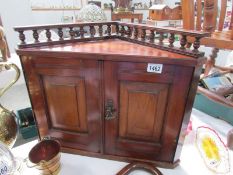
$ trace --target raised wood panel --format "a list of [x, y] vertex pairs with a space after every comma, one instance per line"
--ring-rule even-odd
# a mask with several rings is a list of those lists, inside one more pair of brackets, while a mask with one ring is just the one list
[[[64, 77], [48, 76], [44, 76], [43, 79], [45, 91], [47, 102], [47, 106], [50, 116], [51, 128], [64, 130], [68, 131], [79, 132], [87, 132], [87, 128], [86, 107], [86, 99], [85, 86], [83, 78]], [[68, 103], [70, 105], [64, 105]]]
[[166, 106], [168, 90], [169, 86], [166, 84], [157, 84], [137, 82], [122, 82], [120, 85], [120, 107], [119, 124], [120, 122], [119, 129], [119, 136], [126, 139], [133, 140], [142, 140], [155, 143], [155, 142], [159, 142], [162, 128], [163, 124], [162, 124], [165, 112], [165, 106]]

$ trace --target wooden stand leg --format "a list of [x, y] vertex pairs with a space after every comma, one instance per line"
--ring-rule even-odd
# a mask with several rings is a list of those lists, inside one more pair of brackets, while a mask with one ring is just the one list
[[215, 63], [215, 59], [217, 58], [217, 53], [218, 55], [219, 49], [217, 48], [213, 48], [212, 50], [212, 54], [210, 56], [207, 60], [205, 65], [205, 69], [204, 76], [207, 76], [209, 73], [212, 67], [214, 67]]
[[152, 165], [148, 163], [134, 162], [135, 163], [131, 163], [126, 166], [115, 175], [127, 175], [133, 171], [136, 170], [144, 170], [152, 174], [153, 175], [162, 175], [162, 173], [156, 168]]

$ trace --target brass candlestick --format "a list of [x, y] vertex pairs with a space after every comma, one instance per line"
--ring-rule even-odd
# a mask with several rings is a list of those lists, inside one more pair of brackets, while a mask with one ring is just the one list
[[[18, 129], [16, 120], [16, 116], [13, 111], [10, 111], [4, 107], [0, 104], [0, 141], [1, 141], [7, 145], [8, 145], [9, 148], [12, 148], [16, 140], [17, 133]], [[0, 90], [0, 97], [14, 84], [16, 83], [20, 76], [20, 71], [18, 67], [14, 64], [12, 64], [0, 63], [0, 69], [1, 71], [4, 67], [7, 71], [8, 70], [12, 68], [16, 71], [16, 75], [15, 77], [7, 86]]]

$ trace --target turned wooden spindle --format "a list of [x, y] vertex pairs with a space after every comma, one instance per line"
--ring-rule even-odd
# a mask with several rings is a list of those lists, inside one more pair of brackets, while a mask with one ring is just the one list
[[99, 36], [103, 36], [103, 25], [99, 25], [98, 28]]
[[209, 73], [214, 65], [215, 65], [215, 63], [219, 50], [218, 48], [213, 48], [211, 53], [209, 57], [206, 61], [205, 65], [205, 69], [204, 76], [210, 75], [209, 74]]
[[174, 47], [175, 38], [175, 34], [174, 33], [170, 33], [169, 40], [169, 47]]
[[188, 42], [187, 41], [186, 48], [191, 48], [192, 47], [192, 43]]
[[63, 40], [63, 33], [62, 28], [58, 28], [58, 32], [59, 40]]
[[164, 35], [164, 33], [162, 32], [158, 33], [160, 34], [159, 37], [159, 44], [162, 45], [163, 45]]
[[107, 27], [107, 35], [110, 36], [111, 36], [111, 24], [108, 24]]
[[180, 49], [184, 49], [183, 50], [187, 48], [185, 47], [187, 43], [187, 36], [186, 35], [182, 35], [181, 37], [180, 44], [181, 45]]
[[125, 35], [125, 29], [123, 25], [122, 24], [120, 32], [122, 37], [123, 36]]
[[[30, 47], [35, 45], [40, 46], [46, 45], [46, 42], [50, 45], [53, 43], [58, 44], [68, 43], [75, 39], [75, 40], [86, 41], [95, 41], [101, 39], [113, 39], [118, 38], [128, 40], [128, 41], [148, 46], [155, 47], [169, 51], [183, 54], [196, 57], [195, 58], [201, 57], [205, 54], [203, 52], [199, 52], [200, 42], [201, 38], [209, 36], [209, 33], [203, 32], [190, 31], [168, 28], [160, 28], [138, 24], [127, 23], [119, 22], [97, 22], [93, 23], [87, 23], [69, 24], [53, 25], [37, 26], [15, 27], [15, 29], [19, 34], [20, 41], [19, 48], [23, 48]], [[25, 31], [32, 31], [32, 35], [34, 39], [34, 43], [26, 43], [26, 35], [24, 35]], [[180, 48], [174, 48], [175, 36], [177, 35], [183, 36], [180, 39]], [[46, 41], [40, 42], [39, 31], [43, 31], [44, 30], [46, 35], [47, 41]], [[60, 40], [52, 40], [52, 35], [51, 30], [56, 30]], [[184, 49], [191, 45], [187, 42], [189, 36], [195, 39], [194, 41], [190, 41], [193, 45], [194, 50], [188, 49]], [[165, 44], [164, 39], [166, 34], [169, 34], [168, 40], [170, 42]], [[70, 37], [64, 38], [65, 28], [68, 32]], [[77, 36], [76, 35], [76, 30], [79, 30]], [[158, 35], [158, 39], [154, 36]], [[106, 35], [108, 37], [102, 37]]]
[[33, 30], [33, 34], [34, 42], [37, 43], [39, 42], [39, 35], [37, 30], [35, 30], [37, 29]]
[[73, 29], [73, 27], [69, 27], [69, 31], [70, 37], [71, 40], [75, 38], [75, 33]]
[[48, 43], [49, 41], [53, 41], [51, 39], [51, 33], [50, 29], [45, 29], [46, 31], [46, 35]]
[[116, 33], [118, 36], [119, 32], [119, 26], [120, 25], [116, 24]]
[[193, 52], [199, 52], [199, 50], [198, 50], [200, 46], [200, 38], [199, 37], [195, 37], [195, 40], [193, 44], [193, 49], [194, 47]]
[[151, 43], [154, 43], [155, 35], [154, 30], [150, 30], [150, 37], [149, 38]]
[[132, 35], [132, 29], [129, 25], [127, 31], [127, 36], [129, 39]]
[[80, 37], [83, 38], [84, 38], [84, 32], [85, 34], [84, 30], [84, 26], [80, 26]]
[[138, 38], [138, 28], [136, 27], [134, 27], [134, 39], [137, 40]]
[[19, 38], [21, 42], [20, 44], [26, 44], [25, 40], [25, 36], [24, 31], [19, 31]]
[[94, 38], [95, 34], [95, 29], [93, 25], [91, 25], [90, 28], [90, 37], [93, 38]]
[[141, 32], [141, 40], [144, 41], [145, 41], [146, 37], [146, 29], [142, 29]]

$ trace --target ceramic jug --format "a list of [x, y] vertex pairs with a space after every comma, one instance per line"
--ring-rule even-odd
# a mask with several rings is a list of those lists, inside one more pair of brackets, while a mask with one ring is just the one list
[[[16, 140], [17, 134], [18, 129], [16, 120], [16, 116], [13, 111], [11, 111], [2, 106], [2, 104], [0, 104], [0, 141], [6, 144], [10, 148], [12, 148]], [[7, 64], [8, 63], [0, 63], [0, 77], [1, 75], [1, 71], [3, 71], [3, 69], [9, 70], [9, 69], [13, 68], [16, 72], [15, 78], [5, 87], [2, 89], [0, 89], [0, 98], [19, 78], [20, 74], [20, 70], [19, 69], [15, 64], [11, 63]]]

